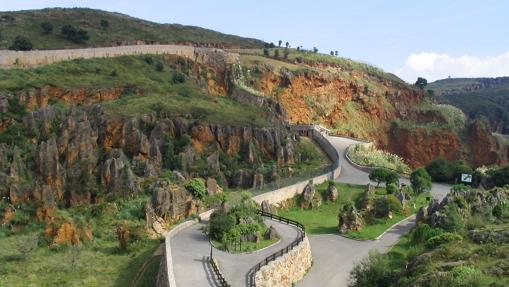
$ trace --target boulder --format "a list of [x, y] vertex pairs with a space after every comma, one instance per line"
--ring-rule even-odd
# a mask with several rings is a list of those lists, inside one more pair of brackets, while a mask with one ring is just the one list
[[335, 185], [334, 184], [330, 184], [327, 189], [326, 194], [325, 196], [326, 200], [331, 201], [333, 202], [337, 200], [339, 194], [337, 189]]
[[316, 208], [320, 206], [322, 202], [322, 199], [320, 194], [316, 192], [315, 187], [312, 181], [309, 181], [307, 185], [306, 185], [302, 194], [301, 207], [301, 208], [306, 209], [311, 209]]
[[427, 208], [423, 207], [421, 207], [418, 211], [416, 215], [416, 223], [424, 222], [426, 219], [428, 214], [427, 212]]
[[262, 189], [264, 186], [264, 179], [263, 174], [259, 173], [255, 173], [253, 176], [253, 184], [252, 188], [257, 189]]

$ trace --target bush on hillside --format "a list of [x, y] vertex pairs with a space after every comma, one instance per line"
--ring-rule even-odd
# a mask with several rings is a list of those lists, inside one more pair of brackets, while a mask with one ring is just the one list
[[430, 191], [432, 186], [431, 177], [426, 170], [427, 169], [419, 168], [412, 172], [410, 179], [413, 191], [418, 194]]
[[370, 180], [375, 181], [376, 181], [379, 186], [381, 182], [385, 182], [386, 184], [390, 184], [392, 183], [397, 185], [399, 182], [399, 177], [397, 173], [386, 169], [384, 168], [375, 168], [370, 172], [369, 176]]
[[388, 185], [387, 183], [386, 190], [388, 194], [393, 194], [397, 192], [398, 190], [398, 186], [394, 183], [389, 183]]
[[207, 194], [207, 191], [204, 180], [200, 178], [194, 178], [189, 181], [185, 186], [186, 189], [193, 194], [193, 196], [199, 199], [203, 199]]
[[421, 223], [416, 226], [411, 233], [411, 241], [414, 243], [423, 243], [430, 239], [430, 238], [441, 235], [443, 233], [442, 229], [436, 228], [434, 228], [427, 224]]
[[428, 239], [425, 244], [426, 247], [432, 249], [444, 244], [456, 241], [458, 241], [462, 240], [462, 237], [458, 234], [456, 233], [446, 232], [439, 235], [435, 236], [434, 236]]
[[509, 166], [504, 166], [506, 167], [499, 168], [492, 172], [491, 177], [491, 181], [493, 182], [495, 186], [501, 186], [508, 185], [509, 183]]
[[43, 32], [43, 34], [48, 34], [52, 33], [53, 29], [53, 24], [49, 22], [42, 22], [41, 25], [40, 25]]
[[172, 77], [171, 79], [172, 83], [177, 84], [185, 83], [186, 79], [186, 76], [182, 72], [176, 71], [172, 73]]
[[12, 44], [9, 48], [9, 50], [22, 51], [27, 51], [32, 50], [33, 46], [30, 40], [24, 36], [18, 35], [14, 40]]
[[69, 41], [76, 43], [83, 43], [89, 40], [89, 36], [87, 31], [82, 29], [75, 28], [74, 26], [70, 25], [63, 25], [61, 29], [61, 33], [64, 38]]
[[401, 212], [403, 208], [401, 203], [397, 197], [392, 194], [391, 194], [387, 196], [387, 203], [390, 211], [394, 212], [395, 213], [399, 213]]

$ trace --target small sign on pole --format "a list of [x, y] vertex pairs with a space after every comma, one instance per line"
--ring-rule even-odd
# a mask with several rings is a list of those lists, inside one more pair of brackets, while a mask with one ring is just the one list
[[472, 183], [472, 174], [461, 174], [461, 182], [466, 183]]

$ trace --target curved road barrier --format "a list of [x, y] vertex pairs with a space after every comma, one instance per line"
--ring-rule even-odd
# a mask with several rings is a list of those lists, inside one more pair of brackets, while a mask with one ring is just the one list
[[231, 287], [231, 285], [227, 283], [226, 279], [224, 277], [218, 267], [216, 261], [213, 257], [208, 257], [209, 261], [218, 280], [221, 287]]
[[[258, 286], [290, 286], [303, 277], [307, 269], [311, 267], [311, 252], [309, 251], [302, 257], [308, 257], [299, 262], [299, 260], [290, 260], [286, 263], [278, 264], [283, 266], [286, 270], [278, 270], [276, 265], [271, 266], [270, 263], [274, 262], [285, 255], [304, 245], [309, 249], [309, 243], [307, 239], [304, 226], [299, 222], [260, 210], [258, 213], [262, 216], [270, 218], [272, 220], [276, 220], [286, 224], [296, 226], [300, 231], [298, 236], [291, 244], [280, 250], [270, 255], [253, 267], [250, 271], [248, 275], [249, 280], [248, 285], [253, 287]], [[284, 276], [287, 281], [283, 283], [282, 280], [278, 280], [274, 278], [267, 279], [266, 277], [273, 277], [272, 275], [276, 274], [281, 277], [281, 273], [285, 271], [288, 272], [290, 276]], [[301, 274], [294, 273], [292, 269], [298, 269], [302, 270]], [[297, 264], [300, 266], [288, 266]], [[298, 255], [293, 258], [297, 258]], [[268, 281], [271, 283], [265, 283]]]

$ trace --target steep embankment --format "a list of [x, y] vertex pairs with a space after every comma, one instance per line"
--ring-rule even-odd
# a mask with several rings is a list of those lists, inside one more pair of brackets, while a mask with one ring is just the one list
[[[198, 27], [175, 24], [160, 24], [128, 16], [123, 14], [83, 8], [64, 9], [60, 8], [51, 8], [52, 9], [17, 11], [19, 12], [0, 12], [0, 30], [2, 34], [0, 38], [0, 49], [9, 47], [17, 35], [22, 35], [31, 41], [34, 49], [54, 49], [88, 47], [95, 47], [125, 44], [150, 43], [184, 43], [204, 46], [221, 47], [254, 48], [263, 46], [263, 41], [226, 34]], [[82, 29], [87, 32], [89, 39], [85, 40], [76, 39], [72, 40], [66, 39], [61, 32], [61, 28], [66, 25], [70, 25], [78, 30]], [[53, 26], [51, 31], [45, 31], [40, 23], [49, 23]]]
[[290, 122], [301, 123], [322, 123], [338, 134], [366, 138], [375, 141], [379, 147], [402, 156], [413, 166], [423, 166], [438, 156], [444, 156], [452, 160], [464, 158], [477, 165], [486, 164], [505, 163], [508, 157], [503, 143], [491, 134], [488, 127], [468, 120], [459, 109], [446, 105], [436, 105], [427, 94], [393, 76], [371, 66], [346, 59], [282, 49], [265, 50], [265, 55], [259, 50], [241, 51], [240, 85], [246, 89], [258, 91], [260, 95], [278, 100], [286, 108]]

